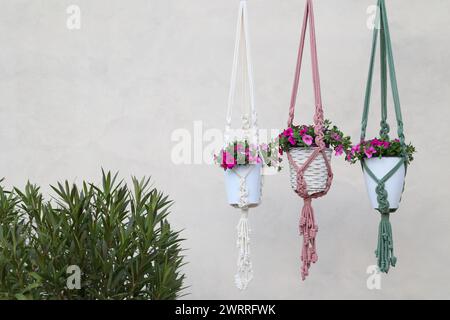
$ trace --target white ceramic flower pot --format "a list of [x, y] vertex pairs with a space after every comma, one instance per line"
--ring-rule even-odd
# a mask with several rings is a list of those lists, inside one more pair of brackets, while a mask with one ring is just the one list
[[[262, 164], [256, 164], [252, 165], [240, 165], [231, 170], [225, 170], [225, 181], [227, 196], [229, 204], [235, 207], [240, 207], [246, 204], [250, 207], [255, 207], [260, 203], [261, 195], [261, 190], [262, 176], [261, 172], [262, 168]], [[245, 177], [245, 194], [241, 196], [241, 190], [243, 186], [241, 184], [241, 177]]]
[[[391, 209], [397, 209], [401, 200], [405, 177], [405, 165], [403, 164], [385, 184], [385, 189], [388, 194], [388, 199]], [[367, 166], [377, 178], [381, 179], [393, 168], [397, 165], [401, 158], [397, 157], [385, 157], [381, 158], [373, 158], [364, 160]], [[369, 197], [373, 208], [378, 209], [378, 204], [376, 190], [377, 184], [364, 169], [363, 170]]]

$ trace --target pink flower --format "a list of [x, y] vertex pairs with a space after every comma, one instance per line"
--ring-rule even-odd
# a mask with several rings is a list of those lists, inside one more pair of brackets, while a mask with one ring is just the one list
[[356, 144], [358, 145], [352, 147], [351, 150], [351, 154], [353, 155], [358, 152], [360, 152], [360, 144]]
[[313, 140], [311, 136], [306, 134], [302, 137], [303, 142], [307, 145], [309, 146], [312, 145]]
[[394, 142], [398, 142], [397, 143], [401, 141], [397, 138], [397, 139], [394, 140]]
[[351, 153], [348, 153], [346, 157], [346, 160], [350, 162], [352, 157]]
[[231, 169], [236, 166], [236, 160], [233, 155], [228, 152], [224, 151], [222, 154], [222, 167], [225, 169]]
[[291, 145], [295, 146], [296, 145], [296, 141], [294, 137], [292, 136], [291, 135], [288, 139], [288, 140], [291, 144]]
[[383, 146], [386, 150], [387, 149], [390, 147], [390, 143], [386, 141], [383, 142]]
[[299, 135], [302, 136], [306, 134], [308, 130], [306, 127], [304, 127], [299, 131]]
[[368, 158], [372, 158], [373, 154], [377, 153], [376, 152], [375, 148], [371, 146], [372, 147], [366, 148], [365, 148], [364, 152], [367, 157]]
[[333, 132], [331, 135], [331, 138], [337, 141], [341, 141], [342, 137], [338, 134]]
[[286, 137], [292, 137], [293, 135], [293, 130], [290, 126], [288, 129], [284, 130], [283, 135]]
[[335, 150], [335, 155], [338, 156], [342, 155], [343, 153], [343, 145], [338, 145]]
[[376, 146], [374, 147], [380, 146], [384, 143], [376, 138], [374, 139], [370, 142], [372, 146]]

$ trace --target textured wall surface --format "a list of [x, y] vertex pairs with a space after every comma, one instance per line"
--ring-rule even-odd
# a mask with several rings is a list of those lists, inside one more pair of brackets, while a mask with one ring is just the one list
[[[312, 267], [310, 277], [303, 284], [299, 278], [300, 239], [297, 228], [301, 202], [289, 187], [288, 170], [266, 178], [261, 206], [251, 211], [252, 249], [255, 277], [247, 292], [238, 292], [233, 283], [236, 261], [235, 234], [238, 212], [226, 204], [222, 171], [208, 164], [175, 165], [171, 159], [171, 133], [182, 127], [193, 133], [194, 121], [203, 121], [203, 129], [223, 128], [224, 124], [235, 32], [238, 0], [0, 0], [0, 22], [0, 176], [6, 177], [6, 184], [23, 186], [27, 179], [46, 186], [62, 179], [79, 182], [83, 179], [99, 180], [101, 167], [119, 171], [124, 177], [150, 175], [157, 186], [169, 193], [176, 202], [171, 219], [177, 228], [184, 228], [186, 240], [188, 298], [287, 299], [332, 298], [450, 298], [450, 258], [449, 171], [447, 165], [449, 157], [450, 74], [448, 17], [450, 2], [442, 0], [396, 0], [387, 2], [407, 139], [415, 144], [419, 152], [410, 168], [401, 209], [392, 218], [398, 266], [382, 279], [382, 289], [370, 291], [366, 286], [366, 268], [375, 263], [374, 253], [379, 217], [370, 207], [360, 167], [347, 165], [342, 159], [333, 159], [335, 178], [330, 194], [314, 203], [320, 230], [318, 236], [319, 262]], [[367, 27], [367, 8], [375, 0], [316, 0], [315, 5], [316, 27], [325, 116], [333, 120], [354, 138], [358, 138], [372, 34]], [[262, 128], [282, 128], [286, 122], [304, 0], [248, 0], [259, 123]], [[313, 100], [309, 57], [306, 53], [296, 120], [311, 122]], [[66, 9], [71, 3], [81, 7], [81, 30], [68, 30]], [[376, 135], [379, 113], [379, 91], [375, 88], [368, 136]]]

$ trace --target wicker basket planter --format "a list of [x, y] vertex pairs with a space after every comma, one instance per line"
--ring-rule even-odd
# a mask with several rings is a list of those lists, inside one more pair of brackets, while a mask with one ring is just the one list
[[[405, 176], [405, 165], [403, 164], [394, 174], [391, 178], [387, 180], [384, 187], [388, 195], [388, 201], [390, 205], [390, 209], [398, 209], [403, 191]], [[364, 160], [368, 168], [374, 173], [376, 177], [380, 179], [386, 175], [390, 170], [396, 166], [399, 161], [403, 159], [399, 157], [384, 157], [382, 158], [373, 158]], [[378, 203], [376, 190], [377, 184], [364, 169], [364, 176], [365, 178], [367, 191], [373, 208], [378, 210]]]
[[[312, 162], [305, 172], [304, 174], [304, 178], [307, 185], [308, 194], [311, 195], [315, 193], [324, 191], [326, 189], [326, 185], [328, 177], [328, 169], [326, 165], [325, 161], [322, 155], [318, 155], [316, 159]], [[307, 161], [314, 151], [314, 148], [292, 148], [290, 151], [292, 158], [299, 167], [300, 167]], [[290, 180], [292, 189], [295, 191], [297, 190], [297, 173], [294, 167], [290, 163]], [[331, 161], [332, 149], [328, 148], [324, 150], [329, 161]]]

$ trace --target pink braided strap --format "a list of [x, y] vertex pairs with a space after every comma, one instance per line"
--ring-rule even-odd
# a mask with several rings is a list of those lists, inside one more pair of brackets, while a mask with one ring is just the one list
[[[312, 205], [312, 199], [318, 198], [326, 195], [331, 186], [333, 175], [330, 163], [325, 153], [325, 147], [323, 130], [324, 122], [324, 115], [322, 105], [318, 63], [315, 32], [314, 16], [312, 0], [307, 0], [301, 33], [296, 69], [289, 110], [288, 127], [292, 126], [294, 118], [296, 101], [298, 93], [301, 69], [308, 19], [310, 20], [310, 41], [315, 102], [314, 128], [316, 136], [315, 142], [317, 146], [314, 151], [305, 163], [300, 168], [295, 162], [289, 152], [286, 153], [290, 164], [294, 167], [297, 172], [297, 188], [296, 193], [304, 199], [304, 204], [301, 214], [299, 228], [300, 233], [303, 237], [303, 242], [301, 256], [302, 265], [301, 270], [301, 274], [303, 281], [308, 275], [311, 264], [316, 262], [318, 258], [316, 250], [316, 236], [318, 231], [318, 227], [315, 221], [314, 212]], [[307, 184], [304, 178], [304, 173], [320, 153], [324, 158], [328, 173], [325, 190], [320, 192], [309, 195], [307, 189]]]
[[315, 99], [315, 109], [314, 122], [316, 134], [316, 144], [321, 147], [324, 147], [323, 138], [323, 124], [324, 120], [321, 95], [320, 82], [317, 53], [315, 31], [314, 14], [312, 0], [307, 0], [303, 21], [299, 48], [298, 53], [295, 75], [292, 91], [289, 112], [288, 127], [292, 126], [295, 114], [295, 109], [299, 86], [303, 54], [305, 43], [307, 24], [308, 26], [308, 18], [310, 21], [310, 45], [312, 64], [312, 70]]

